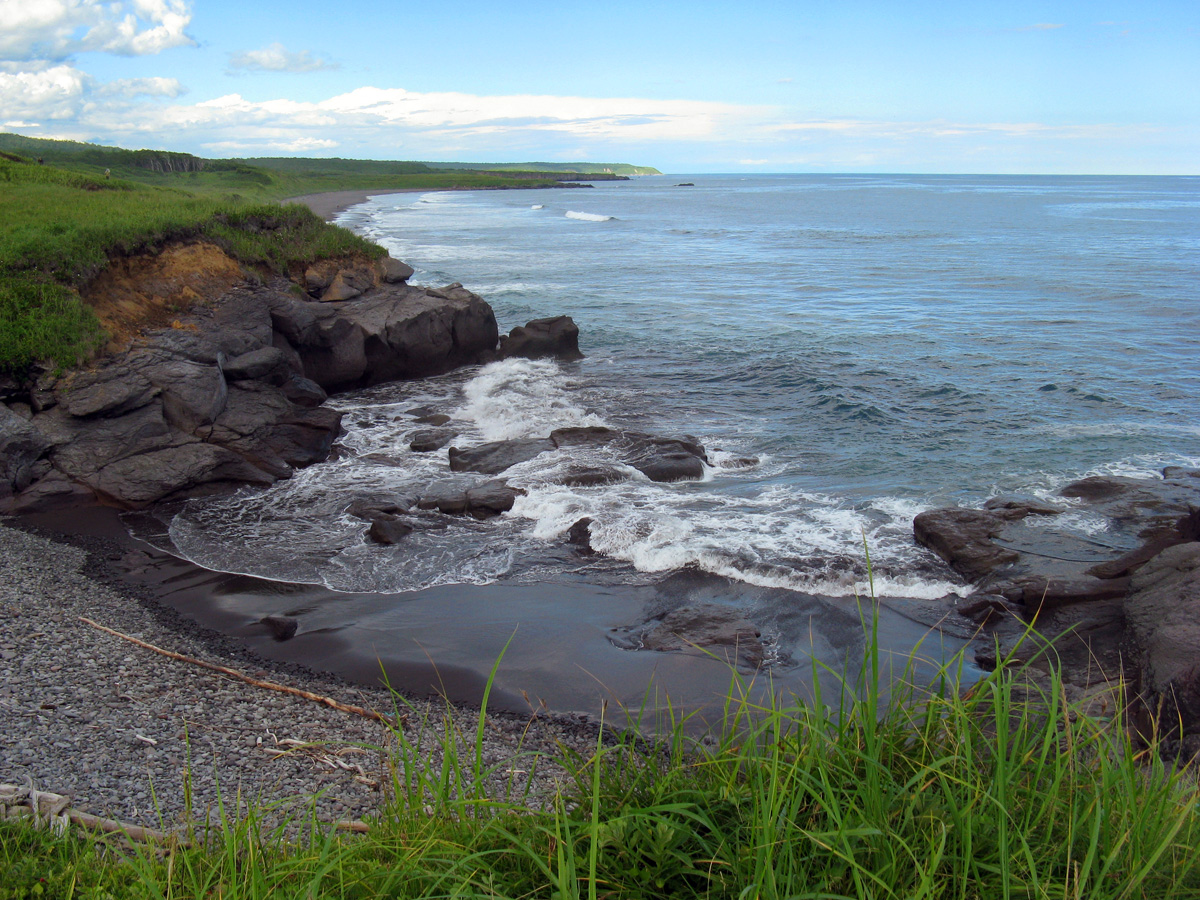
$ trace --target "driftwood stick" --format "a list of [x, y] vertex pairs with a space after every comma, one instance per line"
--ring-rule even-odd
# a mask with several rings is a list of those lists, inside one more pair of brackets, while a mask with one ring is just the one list
[[[227, 667], [207, 662], [165, 649], [107, 627], [85, 617], [80, 617], [80, 621], [98, 630], [175, 660], [198, 666], [238, 680], [253, 686], [296, 696], [321, 704], [340, 711], [357, 715], [380, 722], [392, 728], [397, 727], [397, 723], [383, 714], [358, 706], [342, 703], [331, 698], [312, 692], [272, 682], [259, 680]], [[404, 716], [399, 724], [404, 725]]]
[[119, 834], [126, 836], [130, 840], [143, 843], [152, 842], [167, 842], [176, 838], [156, 830], [100, 817], [73, 809], [67, 809], [66, 813], [71, 823], [84, 828], [96, 830], [106, 833]]

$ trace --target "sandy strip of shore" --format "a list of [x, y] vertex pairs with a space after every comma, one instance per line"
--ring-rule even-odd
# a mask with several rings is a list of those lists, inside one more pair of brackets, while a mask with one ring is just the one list
[[280, 203], [287, 204], [296, 203], [308, 206], [314, 213], [327, 221], [331, 221], [340, 213], [353, 206], [379, 195], [401, 193], [424, 193], [434, 189], [424, 188], [349, 190], [310, 194], [285, 199]]
[[[238, 681], [160, 655], [90, 627], [84, 617], [174, 652], [390, 714], [397, 699], [384, 689], [350, 684], [332, 676], [255, 656], [238, 641], [207, 630], [112, 580], [114, 560], [127, 550], [124, 541], [76, 535], [67, 542], [0, 524], [0, 781], [71, 796], [75, 809], [154, 828], [177, 827], [187, 816], [185, 797], [190, 789], [192, 819], [201, 821], [223, 801], [290, 801], [292, 810], [313, 803], [321, 820], [357, 819], [377, 811], [394, 792], [387, 760], [380, 750], [396, 743], [381, 723]], [[584, 751], [594, 740], [594, 730], [557, 721], [502, 715], [489, 716], [484, 758], [504, 769], [534, 770], [529, 759], [507, 764], [521, 750], [548, 749], [560, 741]], [[478, 713], [433, 701], [409, 701], [409, 723], [427, 725], [406, 731], [436, 765], [440, 735], [447, 726], [473, 736]], [[535, 792], [545, 798], [554, 791], [550, 766], [540, 766]]]

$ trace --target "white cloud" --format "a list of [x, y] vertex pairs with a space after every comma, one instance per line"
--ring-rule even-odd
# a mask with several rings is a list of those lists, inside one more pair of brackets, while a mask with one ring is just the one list
[[112, 96], [130, 98], [138, 96], [160, 96], [174, 98], [186, 92], [180, 82], [174, 78], [153, 77], [149, 78], [123, 79], [102, 84], [95, 88], [94, 95], [98, 97]]
[[185, 31], [191, 20], [191, 10], [186, 0], [133, 0], [129, 4], [110, 0], [0, 0], [0, 59], [62, 61], [80, 52], [93, 51], [133, 56], [154, 54], [166, 49], [195, 43]]
[[0, 114], [7, 119], [44, 119], [63, 120], [76, 116], [81, 110], [89, 79], [86, 74], [68, 65], [59, 65], [50, 67], [41, 67], [34, 71], [0, 71]]
[[1025, 32], [1048, 31], [1059, 29], [1064, 27], [1064, 23], [1037, 23], [1031, 25], [1019, 27], [1013, 30], [1020, 32]]
[[202, 144], [205, 149], [218, 153], [241, 153], [252, 150], [255, 154], [267, 150], [288, 153], [308, 153], [336, 148], [339, 144], [336, 140], [309, 138], [301, 138], [293, 140], [272, 142], [268, 140], [257, 142], [231, 141], [220, 141]]
[[289, 72], [307, 72], [337, 69], [340, 65], [318, 57], [314, 57], [309, 50], [290, 52], [280, 43], [275, 43], [261, 49], [230, 54], [230, 70], [241, 70]]

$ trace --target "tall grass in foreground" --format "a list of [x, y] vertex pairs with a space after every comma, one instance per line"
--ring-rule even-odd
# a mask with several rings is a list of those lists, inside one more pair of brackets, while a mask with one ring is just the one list
[[[590, 753], [485, 765], [481, 726], [469, 736], [449, 726], [435, 746], [422, 746], [400, 730], [392, 757], [395, 801], [363, 836], [340, 836], [311, 819], [300, 842], [285, 840], [286, 829], [267, 830], [262, 810], [239, 818], [227, 813], [194, 847], [125, 851], [102, 858], [87, 844], [0, 829], [0, 898], [31, 896], [31, 873], [40, 871], [59, 896], [185, 898], [533, 897], [896, 898], [1200, 898], [1200, 821], [1195, 783], [1163, 766], [1153, 748], [1136, 753], [1126, 740], [1121, 716], [1103, 722], [1067, 705], [1058, 676], [1032, 701], [1019, 676], [999, 672], [961, 692], [957, 658], [944, 665], [927, 687], [882, 684], [879, 645], [871, 639], [863, 677], [853, 684], [831, 671], [818, 672], [815, 703], [750, 702], [750, 685], [734, 673], [722, 723], [703, 742], [690, 738], [688, 717], [676, 715], [661, 734], [604, 733]], [[537, 765], [560, 765], [566, 777], [560, 793], [532, 810], [511, 771]], [[66, 892], [68, 881], [87, 890]]]

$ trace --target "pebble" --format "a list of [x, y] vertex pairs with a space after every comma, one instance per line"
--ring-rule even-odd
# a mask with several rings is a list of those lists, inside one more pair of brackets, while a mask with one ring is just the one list
[[[368, 708], [391, 711], [395, 699], [384, 689], [350, 684], [336, 677], [258, 658], [236, 641], [208, 631], [97, 573], [111, 565], [112, 543], [95, 538], [75, 538], [66, 543], [0, 523], [0, 645], [5, 663], [0, 700], [0, 781], [71, 796], [73, 808], [130, 823], [168, 829], [201, 822], [237, 796], [276, 803], [266, 815], [286, 821], [296, 813], [314, 810], [321, 821], [369, 817], [391, 801], [391, 773], [378, 752], [354, 753], [357, 747], [396, 747], [394, 735], [378, 722], [238, 682], [132, 645], [82, 623], [81, 616], [163, 648]], [[548, 803], [564, 776], [544, 759], [535, 765], [528, 753], [558, 754], [563, 746], [588, 754], [597, 734], [591, 722], [568, 717], [537, 717], [491, 715], [485, 729], [485, 759], [498, 761], [494, 785], [504, 784], [506, 767], [536, 772], [529, 802]], [[412, 707], [406, 738], [422, 748], [429, 765], [439, 765], [441, 734], [446, 725], [461, 735], [474, 736], [478, 711], [409, 698]], [[362, 769], [343, 769], [331, 761], [337, 758]], [[290, 740], [317, 745], [298, 750]]]

